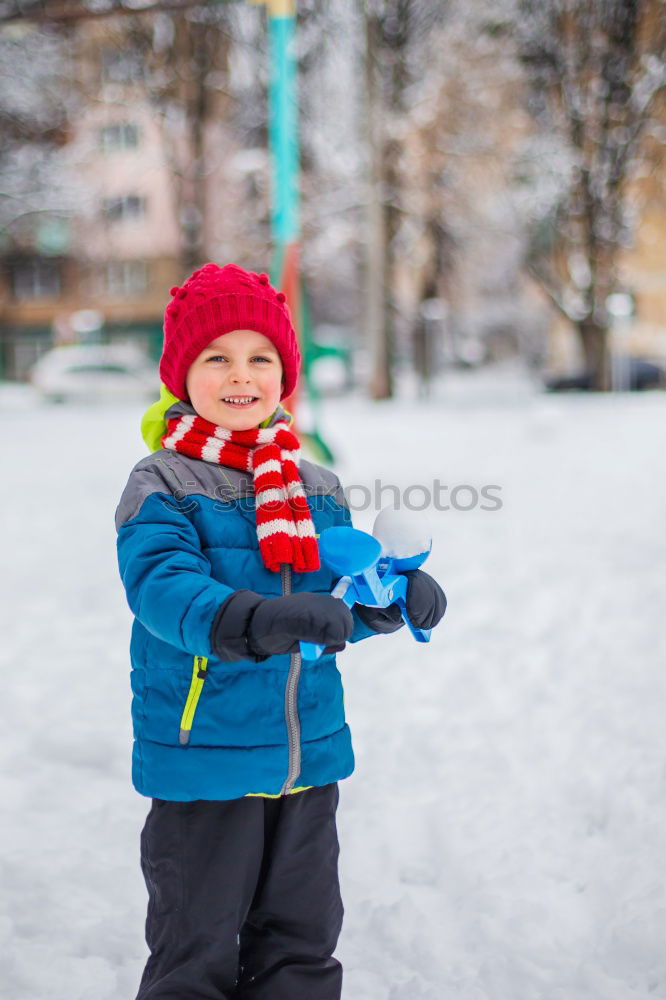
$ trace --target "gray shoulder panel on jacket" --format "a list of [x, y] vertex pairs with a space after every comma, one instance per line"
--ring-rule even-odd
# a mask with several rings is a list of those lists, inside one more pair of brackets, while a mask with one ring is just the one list
[[347, 506], [340, 480], [332, 470], [314, 463], [302, 459], [300, 465], [300, 471], [305, 490], [307, 496], [320, 495], [332, 496], [340, 506]]
[[153, 493], [164, 493], [172, 495], [179, 503], [189, 495], [205, 495], [220, 501], [229, 500], [253, 493], [252, 478], [247, 473], [189, 457], [173, 451], [160, 450], [139, 461], [132, 471], [116, 512], [116, 530], [138, 513], [147, 497]]
[[[133, 469], [119, 503], [116, 513], [116, 530], [137, 515], [147, 497], [153, 493], [164, 493], [172, 495], [179, 503], [189, 495], [204, 495], [221, 502], [228, 502], [254, 493], [252, 476], [247, 472], [189, 457], [170, 450], [161, 450], [141, 459]], [[332, 471], [303, 459], [299, 467], [307, 496], [320, 495], [331, 495], [340, 504], [345, 504], [339, 480]]]
[[137, 514], [146, 498], [152, 493], [159, 492], [174, 494], [179, 487], [178, 477], [161, 457], [162, 452], [157, 452], [139, 461], [131, 471], [127, 484], [121, 496], [115, 515], [116, 529], [119, 530], [122, 525], [133, 518]]

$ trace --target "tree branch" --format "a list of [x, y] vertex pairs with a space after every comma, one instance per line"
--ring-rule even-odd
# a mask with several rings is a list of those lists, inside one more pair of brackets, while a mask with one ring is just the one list
[[567, 321], [573, 324], [578, 321], [577, 317], [573, 316], [567, 308], [558, 292], [553, 286], [554, 283], [544, 274], [539, 270], [535, 264], [529, 263], [526, 268], [527, 272], [541, 289], [554, 307]]

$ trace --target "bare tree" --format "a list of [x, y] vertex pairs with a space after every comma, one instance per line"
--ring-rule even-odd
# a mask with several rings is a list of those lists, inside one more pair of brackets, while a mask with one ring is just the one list
[[227, 100], [229, 36], [226, 4], [203, 5], [187, 9], [129, 18], [124, 43], [140, 54], [145, 71], [145, 87], [161, 127], [164, 152], [173, 182], [174, 208], [182, 236], [182, 268], [187, 273], [201, 263], [206, 256], [205, 235], [207, 177], [212, 169], [208, 163], [205, 138], [207, 126], [214, 117], [224, 118], [223, 105]]
[[[410, 111], [409, 89], [423, 72], [424, 43], [430, 30], [444, 15], [447, 5], [408, 0], [364, 0], [366, 50], [365, 54], [366, 130], [368, 153], [368, 171], [366, 269], [367, 332], [371, 354], [371, 395], [377, 399], [389, 397], [393, 391], [393, 369], [396, 327], [396, 310], [390, 282], [398, 236], [404, 216], [403, 177], [401, 160], [403, 128]], [[430, 219], [426, 224], [437, 245], [441, 232], [438, 221]], [[432, 259], [437, 260], [439, 247], [434, 245]]]
[[618, 287], [618, 260], [630, 232], [627, 201], [629, 186], [646, 156], [647, 142], [666, 88], [666, 5], [663, 0], [521, 0], [519, 21], [524, 62], [530, 75], [532, 111], [544, 129], [557, 128], [571, 151], [570, 185], [544, 226], [540, 226], [532, 247], [529, 269], [557, 309], [577, 330], [594, 386], [601, 391], [609, 387], [608, 298]]
[[43, 30], [14, 26], [4, 29], [0, 35], [0, 229], [7, 247], [33, 249], [35, 231], [38, 221], [53, 216], [63, 218], [74, 209], [75, 199], [62, 174], [61, 151], [68, 138], [67, 121], [72, 112], [76, 99], [69, 82], [69, 55], [66, 35], [58, 29]]

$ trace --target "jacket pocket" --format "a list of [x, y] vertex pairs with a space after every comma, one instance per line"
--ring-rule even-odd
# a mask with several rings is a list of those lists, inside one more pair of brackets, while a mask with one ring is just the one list
[[179, 741], [180, 745], [185, 746], [189, 743], [190, 736], [195, 714], [204, 683], [208, 673], [208, 662], [207, 658], [195, 656], [193, 662], [192, 678], [180, 725]]

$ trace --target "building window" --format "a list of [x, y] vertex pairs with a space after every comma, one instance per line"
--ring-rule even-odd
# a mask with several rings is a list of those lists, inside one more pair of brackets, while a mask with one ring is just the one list
[[139, 143], [139, 128], [135, 123], [127, 122], [120, 122], [103, 127], [100, 131], [100, 147], [105, 153], [109, 153], [121, 150], [137, 148]]
[[133, 297], [144, 293], [148, 286], [148, 267], [147, 262], [140, 260], [130, 260], [128, 261], [109, 261], [106, 266], [105, 282], [107, 295], [114, 297]]
[[103, 212], [108, 221], [122, 221], [139, 218], [145, 214], [146, 204], [146, 200], [143, 196], [133, 195], [107, 197], [103, 199]]
[[16, 300], [55, 298], [61, 294], [61, 271], [59, 262], [49, 259], [35, 257], [16, 261], [11, 266], [12, 294]]
[[103, 83], [132, 83], [141, 81], [143, 77], [143, 61], [139, 52], [131, 49], [123, 49], [107, 47], [101, 50], [101, 75]]

